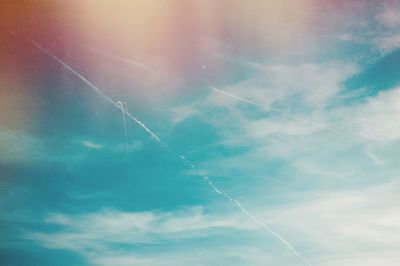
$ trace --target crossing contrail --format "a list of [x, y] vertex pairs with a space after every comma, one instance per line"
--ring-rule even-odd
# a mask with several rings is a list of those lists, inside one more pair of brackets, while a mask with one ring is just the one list
[[236, 95], [228, 92], [224, 90], [218, 89], [214, 87], [209, 87], [209, 88], [218, 93], [238, 100], [258, 107], [264, 110], [272, 110], [281, 114], [285, 116], [299, 121], [305, 123], [314, 125], [318, 127], [323, 128], [336, 134], [347, 137], [347, 135], [342, 132], [322, 124], [320, 124], [304, 119], [300, 117], [287, 112], [281, 110], [272, 106], [266, 106], [253, 101]]
[[[126, 116], [139, 125], [154, 139], [170, 152], [182, 160], [186, 165], [192, 169], [197, 167], [187, 159], [187, 158], [173, 150], [165, 143], [152, 131], [142, 122], [127, 111], [126, 108], [121, 108], [122, 104], [115, 101], [97, 87], [91, 82], [69, 65], [54, 55], [48, 50], [39, 45], [36, 41], [31, 40], [31, 41], [35, 47], [45, 54], [49, 56], [79, 78], [97, 93], [105, 100], [123, 112]], [[254, 223], [260, 226], [264, 229], [271, 234], [282, 243], [298, 258], [308, 265], [311, 266], [312, 264], [304, 257], [283, 237], [277, 233], [272, 230], [268, 225], [260, 220], [252, 214], [237, 200], [228, 194], [222, 191], [212, 182], [208, 176], [203, 175], [199, 175], [207, 185], [211, 187], [215, 192], [234, 204], [238, 209]]]
[[32, 40], [31, 42], [35, 45], [34, 46], [42, 52], [54, 59], [56, 61], [72, 73], [78, 77], [91, 88], [101, 97], [108, 102], [123, 112], [129, 118], [139, 125], [153, 138], [159, 142], [162, 143], [162, 142], [158, 136], [148, 128], [147, 128], [145, 124], [125, 110], [124, 108], [121, 109], [120, 105], [115, 101], [103, 92], [91, 82], [66, 63], [64, 62], [56, 56], [54, 55], [49, 51], [41, 46], [36, 42]]
[[107, 53], [103, 51], [89, 46], [83, 45], [78, 45], [93, 52], [104, 56], [107, 57], [130, 64], [134, 65], [141, 68], [145, 69], [149, 68], [147, 66], [141, 63], [134, 61], [133, 60], [124, 58]]
[[126, 112], [129, 112], [127, 106], [128, 105], [124, 102], [118, 101], [117, 104], [120, 105], [121, 112], [123, 117], [124, 134], [125, 140], [125, 146], [126, 158], [129, 165], [129, 152], [128, 133], [126, 120], [126, 116], [124, 110], [126, 110]]

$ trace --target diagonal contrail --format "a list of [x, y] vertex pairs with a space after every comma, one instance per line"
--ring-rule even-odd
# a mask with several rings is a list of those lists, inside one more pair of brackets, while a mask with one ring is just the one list
[[[104, 99], [114, 106], [120, 110], [128, 117], [133, 121], [139, 125], [154, 139], [170, 152], [181, 159], [186, 165], [192, 169], [196, 169], [196, 166], [190, 162], [187, 158], [180, 154], [174, 151], [165, 143], [152, 131], [147, 127], [139, 120], [128, 112], [125, 108], [121, 108], [121, 104], [116, 102], [83, 76], [66, 63], [53, 54], [48, 50], [39, 45], [36, 41], [31, 40], [31, 41], [35, 47], [45, 54], [49, 56], [79, 78], [90, 87]], [[208, 176], [203, 175], [199, 175], [207, 185], [211, 187], [215, 192], [231, 202], [245, 215], [252, 221], [256, 224], [260, 226], [270, 233], [282, 243], [297, 257], [305, 263], [310, 266], [312, 264], [305, 258], [286, 240], [280, 235], [272, 230], [268, 225], [257, 218], [252, 214], [237, 200], [231, 196], [227, 193], [223, 192], [212, 182]]]
[[92, 83], [70, 66], [54, 55], [49, 51], [41, 46], [36, 42], [32, 40], [31, 42], [35, 45], [34, 46], [42, 52], [54, 59], [56, 61], [72, 73], [78, 77], [91, 88], [97, 93], [105, 100], [123, 112], [128, 117], [143, 128], [146, 132], [150, 134], [152, 138], [153, 138], [159, 142], [162, 143], [159, 137], [153, 132], [148, 128], [147, 128], [145, 124], [135, 117], [129, 113], [124, 109], [121, 109], [120, 105], [103, 92]]
[[93, 52], [104, 56], [107, 57], [120, 61], [140, 67], [144, 69], [145, 69], [149, 68], [145, 65], [141, 63], [128, 59], [113, 55], [100, 50], [89, 46], [83, 45], [78, 45]]
[[299, 121], [304, 123], [311, 124], [324, 129], [332, 132], [339, 135], [347, 137], [347, 135], [342, 132], [322, 124], [320, 124], [304, 119], [300, 117], [273, 107], [274, 106], [266, 106], [250, 100], [236, 95], [220, 89], [213, 87], [209, 87], [209, 88], [218, 93], [238, 100], [258, 107], [264, 110], [272, 110], [281, 114], [285, 116]]

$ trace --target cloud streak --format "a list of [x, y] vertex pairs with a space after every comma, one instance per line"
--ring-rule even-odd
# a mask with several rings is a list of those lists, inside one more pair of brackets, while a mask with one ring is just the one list
[[147, 66], [141, 63], [134, 61], [133, 60], [120, 57], [110, 54], [95, 48], [89, 46], [83, 45], [79, 45], [79, 46], [84, 48], [93, 52], [115, 60], [130, 64], [145, 69], [149, 68]]
[[254, 231], [255, 227], [238, 217], [226, 216], [217, 216], [204, 213], [204, 210], [200, 207], [192, 207], [173, 212], [126, 212], [113, 209], [106, 209], [96, 212], [88, 213], [80, 215], [70, 215], [58, 213], [49, 214], [45, 221], [46, 223], [60, 226], [60, 230], [53, 232], [30, 232], [25, 235], [26, 238], [36, 241], [42, 245], [54, 249], [64, 249], [85, 252], [89, 250], [98, 250], [115, 244], [156, 243], [166, 240], [181, 240], [201, 237], [205, 232], [220, 229], [224, 229]]
[[98, 150], [102, 149], [105, 146], [101, 144], [94, 143], [88, 140], [83, 140], [85, 141], [81, 141], [81, 144], [85, 147], [89, 149], [93, 149]]
[[313, 125], [317, 127], [318, 128], [322, 128], [330, 131], [341, 136], [343, 136], [347, 137], [347, 135], [342, 132], [335, 129], [333, 129], [322, 124], [315, 123], [311, 121], [304, 119], [300, 117], [273, 107], [274, 106], [266, 106], [255, 102], [250, 100], [236, 95], [214, 87], [210, 87], [214, 92], [237, 99], [238, 100], [258, 107], [264, 110], [268, 111], [272, 110], [279, 113], [284, 116], [291, 118], [304, 123]]

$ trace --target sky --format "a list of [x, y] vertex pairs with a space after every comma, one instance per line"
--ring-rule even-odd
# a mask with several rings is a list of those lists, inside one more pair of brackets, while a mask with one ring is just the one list
[[230, 265], [234, 266], [297, 265], [345, 266], [398, 265], [400, 238], [400, 74], [400, 1], [336, 0], [286, 0], [214, 1], [210, 0], [96, 1], [2, 1], [0, 5], [0, 215], [0, 264], [14, 266], [80, 265], [101, 266]]

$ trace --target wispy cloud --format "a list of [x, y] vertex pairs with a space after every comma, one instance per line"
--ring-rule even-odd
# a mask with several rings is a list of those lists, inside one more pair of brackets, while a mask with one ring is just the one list
[[26, 237], [37, 241], [47, 247], [52, 248], [57, 248], [74, 250], [94, 248], [99, 245], [107, 246], [116, 243], [125, 243], [129, 244], [140, 243], [151, 243], [169, 239], [192, 238], [201, 237], [206, 231], [215, 228], [220, 228], [248, 230], [254, 230], [255, 226], [250, 224], [237, 217], [223, 217], [205, 214], [202, 208], [198, 207], [193, 207], [184, 210], [173, 212], [124, 212], [113, 209], [105, 209], [98, 212], [90, 213], [82, 215], [71, 215], [55, 213], [48, 215], [45, 221], [48, 224], [53, 224], [61, 226], [62, 230], [52, 233], [31, 232]]
[[170, 112], [171, 118], [173, 123], [176, 124], [177, 124], [183, 121], [187, 118], [191, 117], [197, 114], [198, 112], [195, 108], [188, 106], [182, 106], [178, 107], [174, 107]]
[[[399, 185], [390, 181], [396, 178], [399, 170], [399, 161], [395, 151], [399, 146], [400, 135], [396, 116], [399, 112], [399, 89], [395, 88], [371, 97], [366, 101], [327, 107], [331, 100], [338, 99], [337, 93], [343, 90], [343, 82], [357, 71], [358, 67], [342, 63], [293, 66], [253, 66], [258, 70], [240, 82], [221, 86], [223, 90], [242, 97], [250, 101], [276, 107], [319, 123], [333, 125], [347, 134], [341, 136], [328, 131], [314, 130], [307, 124], [282, 114], [245, 107], [239, 97], [224, 97], [218, 93], [210, 93], [208, 97], [190, 105], [194, 113], [217, 130], [221, 139], [219, 143], [225, 147], [246, 146], [242, 151], [203, 159], [200, 169], [221, 177], [220, 183], [229, 181], [229, 189], [237, 194], [258, 216], [286, 235], [311, 241], [306, 244], [317, 247], [318, 258], [310, 256], [319, 265], [372, 265], [377, 262], [393, 265], [399, 259], [394, 247], [398, 244], [395, 236], [399, 229], [397, 225], [397, 197], [394, 192]], [[287, 203], [279, 207], [266, 208], [275, 204], [265, 200], [276, 197]], [[247, 189], [253, 181], [258, 188]], [[225, 112], [215, 112], [214, 108], [224, 108]], [[367, 252], [372, 246], [375, 252]], [[304, 191], [299, 190], [300, 183]]]
[[141, 68], [145, 69], [149, 68], [147, 66], [143, 64], [138, 62], [131, 59], [124, 58], [108, 53], [103, 51], [96, 48], [85, 45], [79, 45], [79, 46], [84, 48], [101, 55], [112, 59], [127, 63]]
[[[284, 226], [286, 230], [302, 232], [309, 240], [318, 243], [319, 254], [323, 254], [318, 261], [318, 265], [376, 265], [375, 262], [386, 262], [386, 265], [395, 265], [399, 258], [398, 252], [396, 250], [399, 243], [398, 235], [400, 231], [399, 220], [400, 222], [399, 207], [396, 203], [399, 199], [397, 191], [399, 187], [399, 182], [387, 182], [387, 183], [368, 186], [361, 189], [347, 190], [326, 193], [321, 191], [311, 195], [312, 201], [295, 204], [291, 207], [277, 208], [272, 215], [276, 215], [277, 223]], [[266, 216], [273, 220], [272, 216]]]
[[382, 54], [386, 54], [400, 47], [399, 45], [400, 3], [397, 1], [381, 1], [377, 3], [365, 1], [357, 1], [362, 6], [361, 2], [366, 5], [368, 12], [360, 12], [354, 16], [351, 20], [347, 21], [347, 25], [343, 31], [339, 31], [338, 36], [337, 34], [339, 40], [346, 42], [369, 47], [371, 53], [363, 53], [364, 63], [373, 61]]
[[[175, 261], [177, 265], [184, 265], [190, 262], [196, 264], [210, 260], [208, 265], [219, 265], [233, 257], [244, 265], [264, 265], [268, 262], [278, 264], [285, 260], [285, 265], [298, 265], [298, 261], [288, 260], [271, 254], [275, 248], [270, 247], [262, 248], [259, 238], [252, 238], [244, 242], [225, 243], [221, 245], [207, 244], [193, 248], [195, 244], [220, 235], [224, 231], [231, 235], [257, 232], [257, 227], [242, 217], [233, 214], [207, 213], [200, 207], [194, 207], [172, 212], [126, 212], [113, 209], [105, 209], [100, 211], [78, 215], [55, 213], [49, 215], [45, 222], [50, 225], [57, 225], [56, 229], [50, 232], [28, 232], [25, 237], [47, 248], [77, 252], [89, 260], [92, 265], [130, 265], [135, 262], [144, 265], [163, 265], [167, 262]], [[298, 239], [307, 239], [307, 244], [313, 246], [312, 260], [318, 265], [326, 266], [353, 265], [373, 265], [378, 262], [394, 265], [399, 258], [397, 252], [400, 215], [397, 203], [399, 199], [398, 192], [399, 182], [387, 182], [383, 184], [370, 185], [361, 189], [323, 190], [312, 192], [307, 199], [266, 209], [259, 205], [255, 213], [264, 220], [270, 221], [275, 227]], [[191, 249], [188, 255], [184, 247], [167, 250], [159, 247], [165, 242], [175, 245], [180, 242]], [[146, 245], [153, 248], [143, 253], [136, 249], [135, 244]]]
[[[105, 265], [105, 261], [114, 261], [120, 265], [128, 265], [134, 261], [143, 261], [152, 266], [150, 258], [140, 259], [140, 255], [131, 255], [137, 253], [133, 245], [138, 244], [157, 245], [165, 241], [182, 242], [192, 239], [202, 239], [220, 235], [222, 231], [233, 231], [254, 232], [258, 228], [245, 217], [228, 215], [206, 214], [201, 207], [191, 207], [179, 211], [169, 212], [150, 211], [142, 212], [125, 212], [114, 209], [106, 209], [96, 212], [79, 215], [72, 215], [57, 213], [49, 214], [45, 221], [46, 224], [59, 226], [60, 229], [52, 232], [27, 232], [24, 237], [50, 249], [60, 249], [77, 252], [93, 261], [95, 265]], [[117, 247], [123, 245], [132, 245], [132, 252], [130, 256], [126, 256], [123, 251]]]
[[400, 48], [400, 34], [395, 34], [397, 35], [386, 36], [381, 38], [377, 38], [375, 41], [376, 44], [380, 50], [386, 53], [394, 50]]
[[393, 1], [393, 3], [392, 4], [386, 3], [383, 8], [381, 12], [379, 12], [376, 16], [376, 20], [377, 18], [378, 22], [387, 27], [392, 28], [399, 26], [400, 26], [400, 5], [397, 1]]
[[104, 146], [104, 145], [96, 143], [93, 142], [88, 140], [83, 140], [85, 141], [81, 141], [81, 144], [85, 147], [89, 149], [92, 149], [99, 150], [105, 147]]
[[0, 130], [0, 160], [4, 162], [24, 162], [36, 160], [41, 160], [45, 158], [47, 153], [42, 140], [32, 135], [28, 134], [24, 132], [20, 132], [5, 130]]
[[[69, 149], [68, 152], [63, 152], [64, 145], [66, 145], [66, 141], [59, 141], [56, 139], [43, 136], [37, 136], [24, 131], [20, 131], [0, 130], [0, 161], [4, 163], [19, 163], [42, 162], [59, 162], [67, 160], [74, 160], [79, 158], [79, 155], [76, 151]], [[58, 143], [58, 149], [52, 148], [51, 144]]]
[[397, 115], [400, 111], [400, 88], [394, 88], [386, 92], [382, 92], [375, 97], [370, 99], [366, 104], [347, 110], [352, 112], [351, 121], [348, 123], [353, 123], [359, 126], [360, 135], [376, 141], [392, 141], [400, 139], [400, 123]]
[[126, 148], [130, 152], [134, 152], [140, 150], [142, 147], [142, 142], [137, 140], [132, 141], [127, 143], [129, 144], [127, 146], [124, 142], [119, 143], [99, 142], [100, 141], [91, 140], [85, 139], [87, 140], [79, 140], [73, 141], [78, 143], [83, 147], [90, 150], [104, 151], [111, 152], [126, 152]]
[[[341, 83], [350, 76], [357, 72], [357, 66], [348, 63], [332, 61], [318, 64], [309, 63], [297, 64], [264, 64], [249, 62], [246, 63], [247, 69], [252, 75], [248, 78], [240, 82], [223, 86], [219, 88], [233, 94], [244, 96], [249, 101], [260, 103], [259, 105], [277, 107], [272, 104], [281, 104], [285, 101], [298, 99], [302, 100], [302, 104], [314, 108], [322, 108], [341, 89]], [[283, 112], [287, 110], [281, 108], [288, 108], [288, 106], [281, 106], [280, 110]], [[235, 101], [231, 99], [230, 104], [236, 104], [239, 99]], [[209, 98], [210, 102], [216, 104], [216, 100]]]

